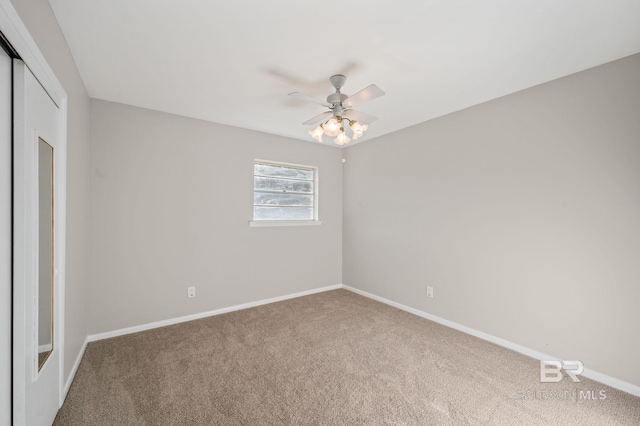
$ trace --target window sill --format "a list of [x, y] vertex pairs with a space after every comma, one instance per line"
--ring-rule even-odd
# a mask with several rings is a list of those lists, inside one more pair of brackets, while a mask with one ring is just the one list
[[291, 221], [273, 220], [261, 220], [257, 221], [249, 221], [249, 227], [268, 227], [291, 226], [318, 226], [322, 224], [322, 221], [312, 220], [295, 220]]

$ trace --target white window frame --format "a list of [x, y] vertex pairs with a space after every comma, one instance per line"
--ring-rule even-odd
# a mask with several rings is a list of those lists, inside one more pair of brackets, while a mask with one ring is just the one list
[[[319, 189], [319, 168], [316, 166], [305, 165], [268, 160], [259, 159], [255, 159], [252, 163], [252, 178], [254, 175], [253, 171], [256, 164], [261, 164], [313, 170], [314, 177], [313, 182], [314, 187], [313, 194], [313, 215], [314, 219], [310, 220], [253, 220], [249, 221], [249, 227], [266, 227], [289, 226], [318, 226], [322, 223], [319, 219], [318, 199]], [[254, 199], [255, 189], [255, 185], [252, 191], [252, 199]], [[252, 201], [251, 214], [253, 218], [253, 211], [254, 205]]]

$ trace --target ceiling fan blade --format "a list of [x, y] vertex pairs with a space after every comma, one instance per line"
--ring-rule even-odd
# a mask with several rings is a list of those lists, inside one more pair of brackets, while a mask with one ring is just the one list
[[305, 101], [311, 102], [327, 107], [331, 107], [331, 104], [330, 104], [325, 101], [320, 100], [312, 97], [306, 94], [298, 92], [293, 92], [288, 94], [290, 96], [300, 100]]
[[369, 124], [378, 119], [375, 116], [358, 111], [354, 110], [347, 110], [343, 115], [352, 120], [354, 120], [362, 124]]
[[320, 123], [332, 116], [333, 114], [330, 110], [310, 119], [303, 123], [305, 125], [315, 125]]
[[374, 84], [371, 85], [349, 97], [342, 102], [344, 106], [349, 107], [355, 106], [376, 98], [383, 96], [386, 93], [379, 88], [379, 87]]

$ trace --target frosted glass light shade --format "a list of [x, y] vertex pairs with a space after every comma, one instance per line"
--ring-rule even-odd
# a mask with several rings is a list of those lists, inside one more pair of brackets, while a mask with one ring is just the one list
[[356, 140], [364, 134], [368, 127], [367, 125], [362, 125], [356, 121], [350, 121], [350, 126], [353, 132], [353, 140]]
[[340, 133], [339, 133], [335, 139], [334, 142], [339, 145], [344, 145], [348, 143], [351, 139], [347, 137], [344, 131]]
[[323, 142], [322, 137], [324, 133], [324, 130], [321, 124], [315, 128], [315, 129], [308, 132], [311, 137], [321, 143]]
[[337, 117], [333, 117], [324, 124], [324, 132], [327, 136], [334, 137], [332, 136], [337, 136], [340, 131], [341, 125], [341, 121], [342, 120]]

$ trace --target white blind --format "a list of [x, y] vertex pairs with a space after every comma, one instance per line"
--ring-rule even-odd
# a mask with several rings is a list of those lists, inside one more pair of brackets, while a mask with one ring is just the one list
[[316, 197], [316, 168], [309, 166], [298, 166], [258, 161], [254, 161], [254, 189], [253, 220], [317, 220], [314, 216]]

